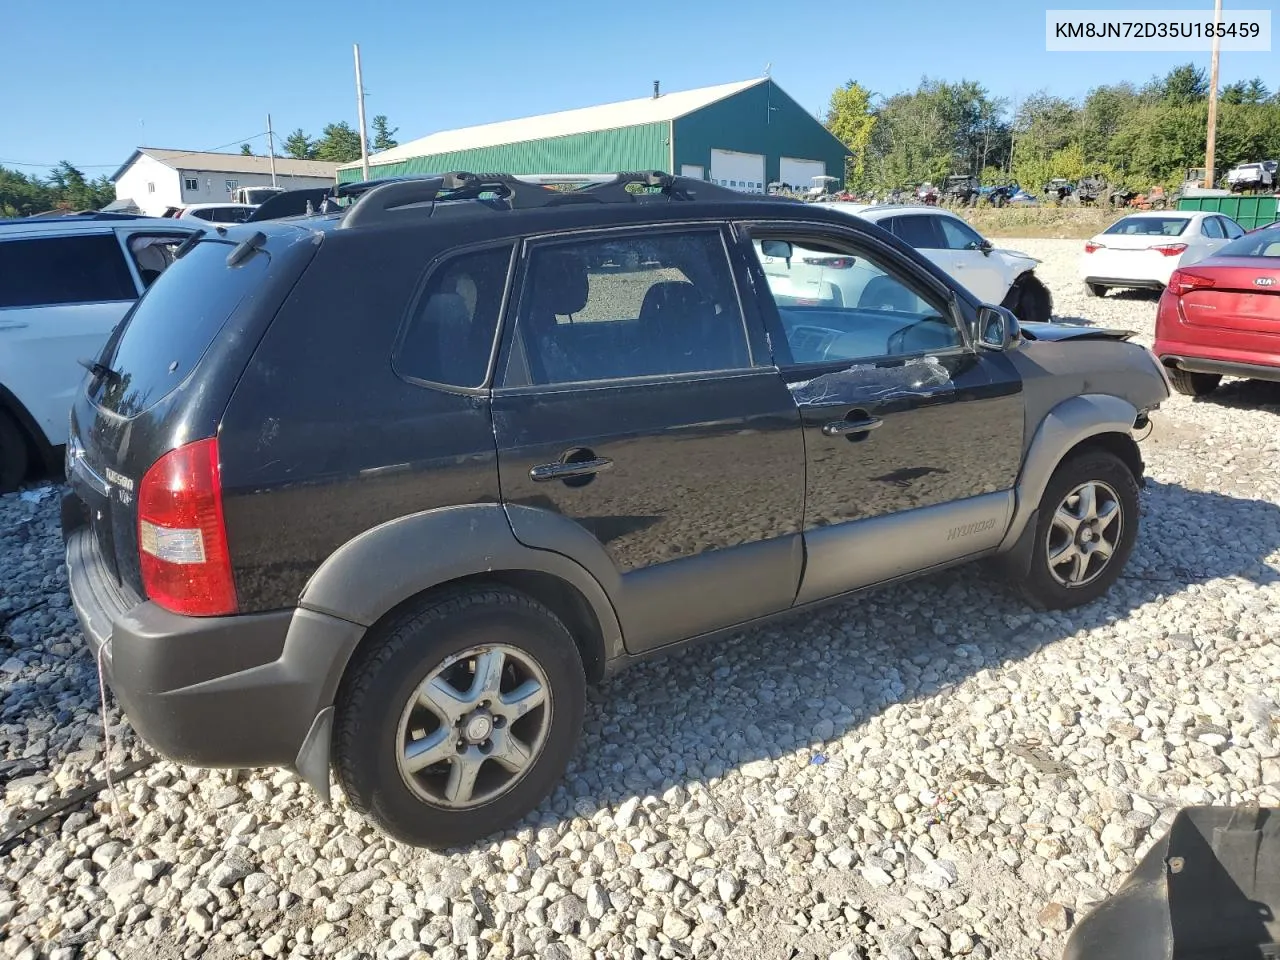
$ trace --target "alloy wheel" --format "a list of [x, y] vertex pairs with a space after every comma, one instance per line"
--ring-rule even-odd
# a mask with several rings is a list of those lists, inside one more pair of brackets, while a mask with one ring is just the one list
[[1069, 588], [1082, 587], [1094, 581], [1109, 564], [1120, 543], [1124, 521], [1120, 500], [1114, 489], [1102, 481], [1089, 481], [1075, 487], [1063, 500], [1053, 514], [1046, 540], [1047, 561], [1050, 573], [1057, 582]]

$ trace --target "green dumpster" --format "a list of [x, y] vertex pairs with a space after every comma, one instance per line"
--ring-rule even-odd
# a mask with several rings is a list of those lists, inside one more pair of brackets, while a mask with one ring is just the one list
[[1205, 211], [1221, 213], [1232, 218], [1246, 230], [1250, 230], [1277, 222], [1280, 218], [1277, 211], [1280, 198], [1273, 196], [1203, 196], [1201, 197], [1184, 197], [1179, 200], [1178, 209], [1186, 211]]

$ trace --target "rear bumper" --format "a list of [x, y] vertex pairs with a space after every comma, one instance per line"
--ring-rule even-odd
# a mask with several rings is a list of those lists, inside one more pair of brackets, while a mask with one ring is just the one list
[[218, 767], [299, 766], [300, 755], [318, 718], [333, 702], [341, 672], [365, 628], [333, 617], [301, 609], [224, 617], [194, 618], [172, 614], [118, 586], [105, 569], [89, 528], [72, 531], [67, 540], [67, 565], [72, 601], [92, 653], [101, 659], [109, 683], [138, 734], [165, 757], [186, 765]]
[[1194, 373], [1218, 374], [1242, 378], [1280, 382], [1280, 362], [1274, 365], [1265, 365], [1238, 361], [1179, 355], [1174, 353], [1162, 353], [1158, 356], [1162, 364]]
[[1167, 278], [1163, 280], [1152, 278], [1123, 278], [1085, 275], [1084, 282], [1110, 287], [1118, 287], [1140, 289], [1163, 290], [1167, 283]]

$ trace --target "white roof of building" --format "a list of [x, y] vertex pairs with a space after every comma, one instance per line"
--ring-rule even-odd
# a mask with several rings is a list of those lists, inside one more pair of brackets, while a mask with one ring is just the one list
[[[767, 81], [767, 76], [749, 80], [671, 93], [548, 114], [438, 132], [370, 156], [370, 165], [381, 165], [424, 156], [632, 126], [673, 120]], [[359, 161], [341, 165], [340, 170], [360, 167]]]
[[[112, 176], [113, 181], [117, 180], [140, 155], [146, 155], [174, 169], [206, 171], [224, 173], [262, 174], [269, 175], [271, 171], [270, 158], [263, 156], [143, 147], [138, 147], [130, 157]], [[338, 164], [332, 162], [276, 157], [275, 162], [276, 173], [280, 176], [299, 176], [335, 179]]]

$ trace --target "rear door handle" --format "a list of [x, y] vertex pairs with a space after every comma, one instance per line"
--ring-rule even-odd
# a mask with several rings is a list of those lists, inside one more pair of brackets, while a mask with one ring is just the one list
[[869, 417], [864, 419], [831, 421], [822, 426], [822, 433], [828, 437], [846, 436], [870, 431], [879, 428], [884, 421], [874, 417]]
[[543, 482], [589, 476], [612, 469], [613, 461], [608, 458], [595, 458], [590, 460], [551, 463], [533, 466], [530, 470], [530, 478], [536, 482]]
[[23, 329], [27, 328], [29, 324], [24, 322], [14, 321], [7, 321], [3, 322], [0, 322], [0, 330]]

